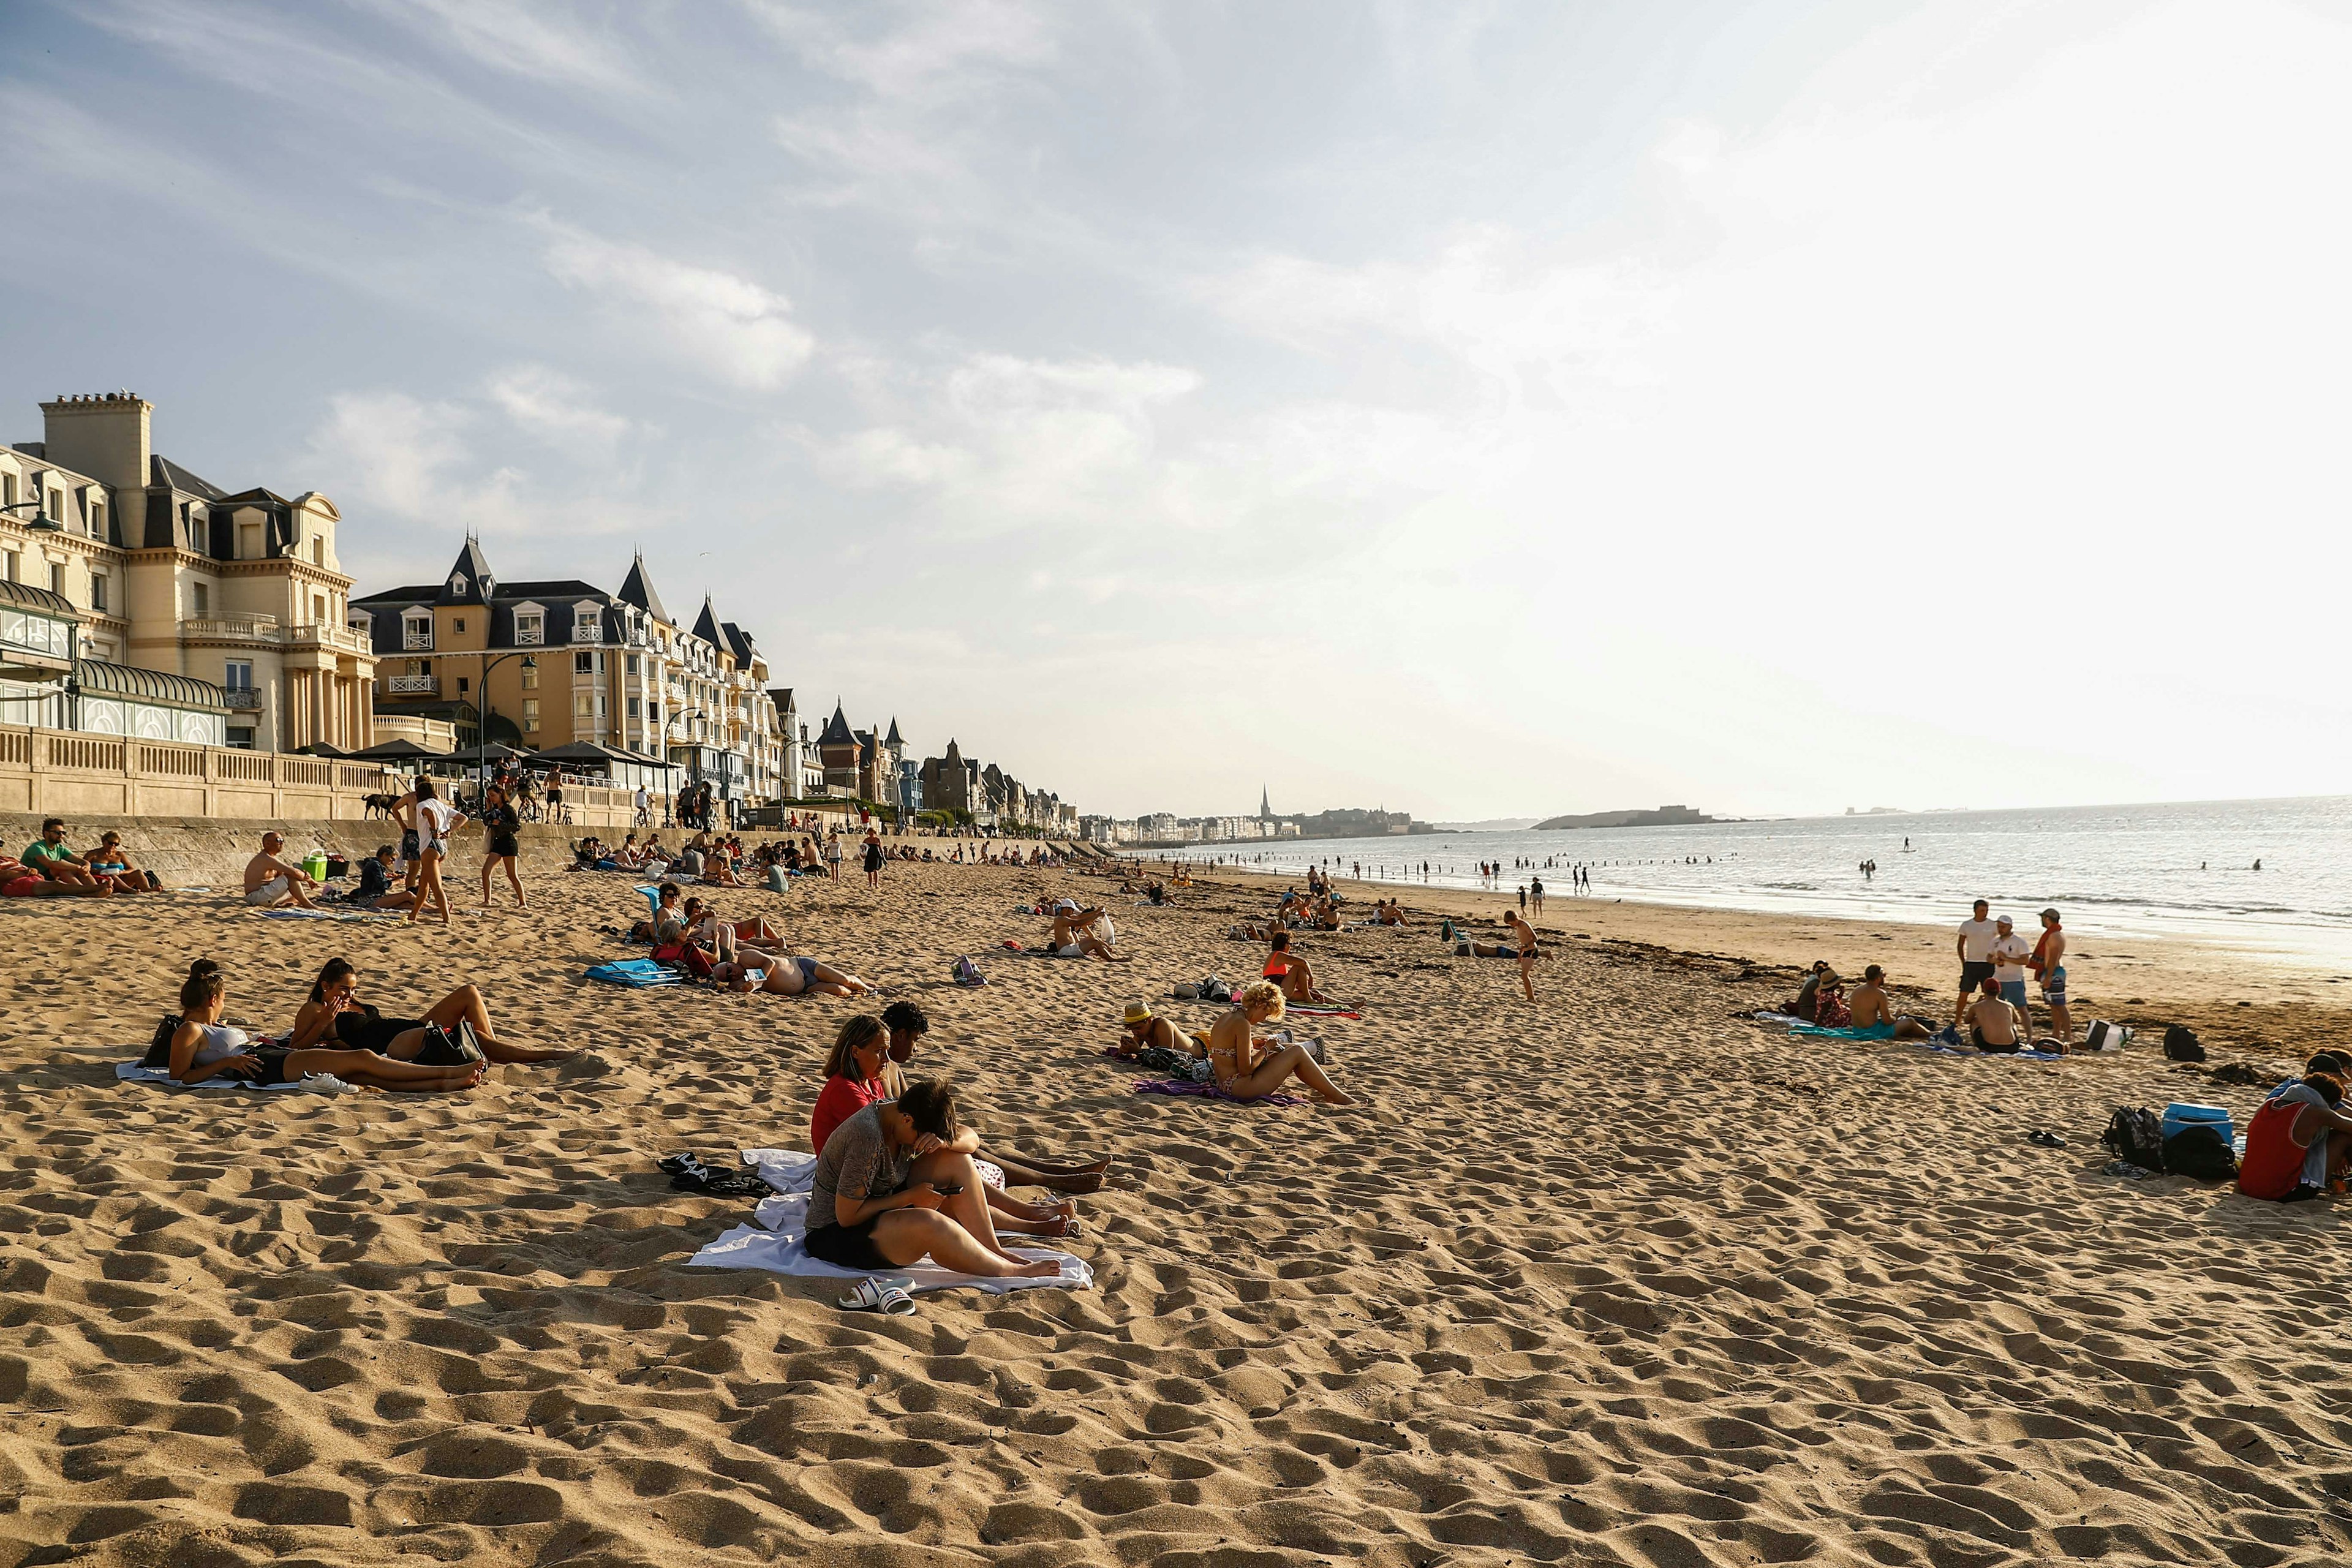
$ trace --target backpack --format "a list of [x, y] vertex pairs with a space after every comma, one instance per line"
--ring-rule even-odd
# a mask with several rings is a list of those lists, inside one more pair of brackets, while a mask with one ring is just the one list
[[171, 1045], [183, 1020], [181, 1015], [164, 1014], [139, 1065], [145, 1068], [168, 1068], [171, 1064]]
[[2165, 1169], [2165, 1144], [2160, 1119], [2146, 1108], [2116, 1108], [2099, 1141], [2124, 1161], [2154, 1172]]
[[979, 986], [986, 984], [985, 978], [969, 956], [960, 956], [953, 968], [952, 978], [955, 984], [965, 986]]
[[2200, 1062], [2205, 1061], [2207, 1054], [2195, 1032], [2182, 1026], [2173, 1025], [2167, 1027], [2164, 1038], [2164, 1053], [2168, 1059], [2178, 1061]]
[[2215, 1126], [2191, 1123], [2163, 1142], [2162, 1155], [2167, 1171], [2201, 1180], [2217, 1182], [2236, 1180], [2240, 1167], [2231, 1145]]
[[1199, 999], [1217, 1004], [1225, 1004], [1232, 1002], [1234, 994], [1231, 986], [1214, 975], [1210, 975], [1202, 982], [1199, 988]]

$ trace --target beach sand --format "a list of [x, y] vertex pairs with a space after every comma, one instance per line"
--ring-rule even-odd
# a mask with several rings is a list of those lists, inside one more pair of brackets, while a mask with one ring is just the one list
[[[2211, 1100], [2246, 1118], [2260, 1094], [2171, 1070], [2147, 1036], [2124, 1055], [2046, 1065], [1938, 1058], [1911, 1047], [1805, 1044], [1736, 1018], [1791, 988], [1769, 964], [1880, 963], [1944, 995], [1948, 936], [1555, 900], [1541, 925], [1560, 934], [1529, 1008], [1509, 963], [1451, 959], [1423, 926], [1301, 939], [1363, 1020], [1295, 1022], [1328, 1043], [1358, 1109], [1243, 1107], [1133, 1095], [1137, 1075], [1097, 1055], [1129, 998], [1206, 1025], [1213, 1008], [1161, 1001], [1173, 980], [1255, 973], [1263, 950], [1223, 931], [1271, 900], [1256, 879], [1197, 889], [1169, 910], [1113, 904], [1133, 964], [1016, 959], [994, 944], [1043, 932], [1017, 902], [1116, 885], [1070, 872], [901, 866], [886, 882], [720, 894], [730, 913], [780, 912], [797, 942], [921, 1003], [935, 1026], [919, 1065], [951, 1077], [992, 1143], [1118, 1156], [1118, 1181], [1083, 1203], [1097, 1290], [929, 1296], [905, 1320], [841, 1312], [836, 1284], [682, 1266], [749, 1206], [673, 1193], [652, 1163], [667, 1152], [803, 1145], [818, 1062], [851, 1003], [598, 989], [577, 978], [637, 901], [625, 877], [538, 875], [535, 911], [463, 916], [450, 931], [267, 921], [223, 899], [0, 905], [8, 966], [0, 1108], [10, 1153], [0, 1216], [0, 1564], [856, 1563], [861, 1564], [1628, 1563], [2335, 1563], [2352, 1516], [2338, 1205], [2259, 1205], [2179, 1178], [2110, 1178], [2096, 1136], [2114, 1105]], [[116, 1084], [107, 1063], [137, 1054], [191, 955], [227, 965], [231, 1016], [280, 1027], [321, 959], [341, 952], [388, 1009], [480, 981], [503, 1033], [587, 1050], [565, 1067], [504, 1068], [463, 1098], [215, 1094]], [[2132, 972], [2095, 946], [2076, 974], [2082, 1018], [2200, 1007], [2216, 1056], [2277, 1070], [2342, 1013], [2264, 970], [2180, 960]], [[1497, 900], [1405, 890], [1409, 907], [1494, 908]], [[986, 988], [946, 984], [959, 952], [980, 959]]]

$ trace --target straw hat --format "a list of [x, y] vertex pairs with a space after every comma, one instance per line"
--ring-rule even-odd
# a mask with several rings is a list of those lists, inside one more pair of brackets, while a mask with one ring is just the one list
[[1136, 1001], [1126, 1005], [1122, 1023], [1128, 1026], [1151, 1019], [1154, 1016], [1147, 1002]]

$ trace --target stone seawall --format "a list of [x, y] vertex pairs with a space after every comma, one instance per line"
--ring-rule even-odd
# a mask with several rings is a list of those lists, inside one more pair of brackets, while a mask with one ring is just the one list
[[[230, 822], [208, 818], [126, 817], [68, 815], [69, 847], [79, 852], [95, 848], [103, 831], [120, 831], [134, 863], [152, 871], [167, 886], [240, 884], [244, 868], [268, 830], [286, 835], [288, 858], [298, 858], [315, 848], [355, 861], [386, 843], [398, 844], [398, 826], [386, 821], [244, 820]], [[524, 825], [520, 835], [525, 871], [559, 872], [571, 862], [570, 843], [591, 829], [548, 825]], [[0, 812], [0, 843], [10, 855], [18, 855], [39, 836], [40, 816]], [[470, 873], [478, 868], [485, 840], [479, 827], [468, 826], [457, 835], [455, 866]]]

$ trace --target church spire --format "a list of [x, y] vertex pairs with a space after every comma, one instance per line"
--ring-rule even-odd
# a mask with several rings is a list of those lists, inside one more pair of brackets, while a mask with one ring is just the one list
[[1262, 795], [1261, 807], [1258, 816], [1260, 820], [1270, 820], [1273, 815], [1270, 809], [1270, 795], [1262, 784]]

